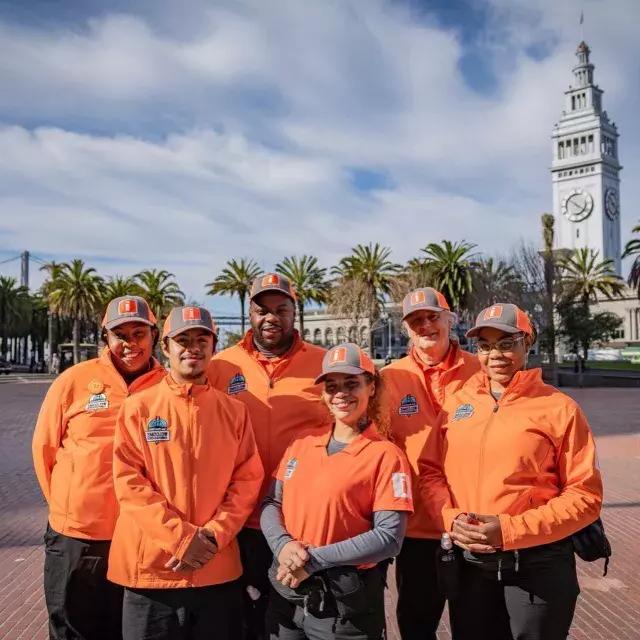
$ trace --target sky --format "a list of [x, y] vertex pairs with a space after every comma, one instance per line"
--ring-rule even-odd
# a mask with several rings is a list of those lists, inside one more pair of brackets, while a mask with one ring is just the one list
[[[378, 242], [391, 248], [398, 263], [417, 255], [423, 246], [446, 239], [474, 242], [485, 255], [505, 255], [522, 241], [540, 243], [540, 214], [551, 209], [551, 131], [561, 114], [581, 33], [580, 14], [584, 11], [583, 34], [592, 51], [596, 82], [604, 91], [604, 106], [620, 131], [622, 242], [626, 242], [639, 217], [640, 185], [640, 38], [640, 3], [635, 0], [423, 0], [182, 0], [26, 0], [0, 4], [0, 262], [27, 250], [44, 261], [81, 258], [103, 275], [130, 275], [149, 267], [172, 271], [188, 298], [221, 313], [237, 313], [237, 300], [207, 296], [205, 284], [213, 280], [229, 258], [251, 257], [266, 271], [287, 255], [315, 254], [325, 267], [334, 264], [358, 243]], [[0, 264], [1, 275], [19, 275], [19, 263]], [[38, 287], [43, 277], [31, 263], [31, 284]]]

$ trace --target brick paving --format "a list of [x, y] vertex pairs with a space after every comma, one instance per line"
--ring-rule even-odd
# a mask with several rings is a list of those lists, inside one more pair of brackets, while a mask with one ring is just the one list
[[[571, 640], [637, 640], [640, 635], [640, 540], [636, 533], [640, 528], [640, 393], [634, 389], [573, 389], [568, 392], [580, 402], [591, 422], [598, 444], [599, 458], [605, 481], [605, 505], [603, 517], [615, 554], [607, 577], [602, 578], [602, 563], [587, 564], [579, 561], [580, 581], [582, 590], [570, 636]], [[48, 387], [48, 382], [29, 384], [8, 383], [0, 385], [0, 551], [0, 640], [43, 640], [47, 639], [46, 618], [41, 585], [43, 556], [41, 542], [46, 520], [46, 510], [31, 467], [30, 454], [31, 434], [39, 406]], [[392, 612], [393, 588], [388, 596], [389, 610], [389, 638], [398, 639]], [[451, 638], [444, 619], [437, 637], [442, 640]]]

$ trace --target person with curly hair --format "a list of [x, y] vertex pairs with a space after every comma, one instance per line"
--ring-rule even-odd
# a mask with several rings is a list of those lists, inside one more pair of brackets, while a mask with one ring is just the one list
[[399, 552], [412, 506], [410, 469], [405, 456], [387, 437], [388, 423], [382, 382], [370, 358], [356, 344], [344, 343], [329, 350], [323, 359], [322, 372], [315, 381], [324, 385], [322, 396], [332, 416], [333, 424], [326, 432], [296, 439], [285, 452], [270, 491], [263, 504], [261, 527], [275, 557], [269, 573], [272, 586], [267, 613], [267, 636], [272, 639], [334, 638], [377, 639], [385, 636], [384, 596], [385, 578], [389, 560]]

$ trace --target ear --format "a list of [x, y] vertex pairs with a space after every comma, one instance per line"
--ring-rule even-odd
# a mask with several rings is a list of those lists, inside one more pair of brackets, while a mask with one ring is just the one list
[[161, 348], [164, 355], [169, 359], [170, 355], [168, 347], [168, 342], [171, 338], [166, 338], [161, 341]]

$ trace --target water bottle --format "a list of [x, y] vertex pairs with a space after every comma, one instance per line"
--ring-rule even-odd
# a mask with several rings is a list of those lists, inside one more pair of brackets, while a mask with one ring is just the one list
[[443, 533], [441, 539], [440, 547], [437, 553], [437, 567], [438, 583], [440, 591], [449, 600], [455, 598], [459, 595], [460, 587], [460, 557], [455, 551], [452, 539], [448, 533]]

